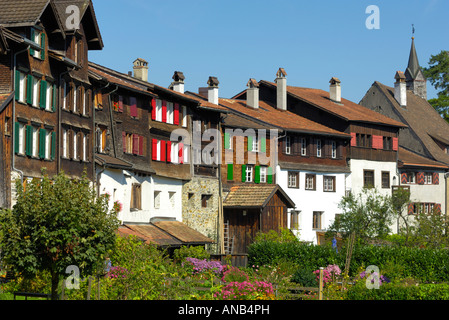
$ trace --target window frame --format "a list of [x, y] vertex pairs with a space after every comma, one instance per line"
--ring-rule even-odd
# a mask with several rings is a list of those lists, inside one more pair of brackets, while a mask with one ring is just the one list
[[[288, 188], [300, 189], [299, 188], [299, 172], [292, 171], [288, 171], [287, 176], [287, 184]], [[293, 181], [294, 179], [294, 184], [292, 183]]]
[[[323, 192], [336, 192], [336, 177], [334, 176], [323, 176]], [[329, 189], [329, 179], [330, 181], [330, 185], [331, 187]]]
[[[306, 174], [305, 179], [305, 190], [315, 191], [316, 189], [316, 174]], [[311, 178], [313, 186], [311, 187], [309, 182]]]
[[[381, 182], [382, 186], [380, 186], [384, 189], [389, 189], [391, 184], [390, 181], [390, 172], [388, 171], [382, 171], [381, 174]], [[385, 181], [386, 182], [384, 179], [386, 178], [385, 175], [389, 175], [387, 176], [388, 180], [386, 185]]]
[[[371, 189], [371, 188], [375, 188], [375, 170], [368, 169], [364, 169], [363, 172], [363, 179], [364, 185], [363, 183], [364, 188]], [[367, 173], [372, 174], [372, 185], [367, 185]]]

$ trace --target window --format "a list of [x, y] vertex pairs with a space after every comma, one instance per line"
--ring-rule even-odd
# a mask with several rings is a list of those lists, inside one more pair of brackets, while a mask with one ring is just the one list
[[190, 206], [192, 206], [194, 202], [194, 195], [196, 194], [192, 193], [188, 193], [188, 201]]
[[407, 172], [407, 184], [412, 184], [416, 183], [416, 173], [414, 172]]
[[315, 229], [322, 229], [322, 218], [323, 212], [319, 211], [314, 211], [313, 214], [313, 224], [312, 228]]
[[15, 153], [23, 155], [25, 154], [25, 147], [26, 143], [25, 139], [26, 135], [25, 130], [26, 132], [26, 127], [23, 123], [17, 122], [15, 124]]
[[326, 192], [335, 192], [336, 190], [336, 180], [335, 176], [324, 176], [323, 179], [323, 191]]
[[252, 151], [254, 152], [258, 152], [259, 150], [259, 142], [257, 138], [258, 137], [253, 137], [252, 140]]
[[331, 141], [331, 157], [332, 159], [336, 159], [337, 157], [337, 145], [336, 141]]
[[70, 90], [70, 86], [64, 80], [62, 84], [63, 95], [62, 108], [66, 110], [68, 109], [68, 99]]
[[291, 211], [290, 229], [294, 230], [298, 230], [299, 228], [299, 215], [300, 211]]
[[63, 128], [62, 131], [62, 150], [63, 148], [62, 153], [63, 158], [68, 158], [68, 134], [67, 129]]
[[254, 167], [251, 165], [246, 165], [246, 178], [245, 182], [252, 182], [253, 180], [253, 171]]
[[267, 181], [267, 167], [263, 166], [261, 166], [260, 169], [260, 183], [266, 183]]
[[364, 170], [364, 187], [367, 188], [373, 188], [374, 186], [374, 171], [372, 170]]
[[162, 100], [158, 99], [156, 99], [156, 119], [154, 120], [161, 122], [162, 120]]
[[30, 39], [35, 43], [41, 47], [40, 51], [32, 49], [30, 49], [30, 55], [36, 58], [44, 60], [45, 58], [45, 34], [33, 28], [31, 30], [31, 37]]
[[295, 172], [289, 171], [288, 174], [288, 188], [299, 188], [299, 172]]
[[315, 190], [316, 188], [316, 175], [312, 174], [306, 174], [305, 189], [308, 190]]
[[386, 150], [393, 150], [392, 139], [391, 137], [383, 137], [383, 149]]
[[32, 149], [31, 156], [38, 158], [39, 144], [39, 128], [33, 126], [31, 130], [32, 130], [32, 136], [31, 147]]
[[307, 154], [307, 142], [306, 138], [301, 138], [300, 143], [301, 141], [301, 156], [306, 156]]
[[167, 123], [172, 124], [174, 123], [174, 106], [172, 102], [167, 102]]
[[169, 194], [169, 199], [170, 207], [174, 208], [175, 206], [175, 198], [176, 192], [171, 192], [167, 193]]
[[144, 137], [136, 134], [126, 133], [127, 132], [122, 132], [122, 142], [123, 152], [125, 153], [138, 155], [142, 156], [144, 154], [143, 150], [144, 142]]
[[54, 111], [55, 102], [56, 98], [54, 92], [55, 94], [55, 87], [53, 84], [46, 82], [46, 93], [45, 110], [50, 111]]
[[182, 125], [183, 127], [187, 127], [187, 110], [186, 106], [182, 106]]
[[82, 140], [83, 145], [82, 152], [83, 153], [82, 160], [85, 162], [89, 161], [88, 160], [88, 135], [84, 134], [83, 135]]
[[233, 148], [233, 137], [231, 133], [227, 132], [225, 132], [224, 137], [224, 148], [230, 150]]
[[154, 207], [155, 209], [159, 209], [160, 208], [161, 198], [160, 200], [161, 195], [161, 191], [154, 191]]
[[390, 188], [390, 172], [384, 171], [382, 171], [382, 188]]
[[41, 81], [37, 78], [33, 76], [30, 77], [31, 81], [32, 90], [31, 92], [32, 96], [31, 101], [32, 106], [37, 107], [39, 107], [40, 95], [40, 87]]
[[26, 103], [27, 97], [27, 78], [25, 74], [17, 70], [15, 76], [16, 76], [15, 83], [15, 99], [19, 101], [19, 102]]
[[141, 210], [142, 209], [141, 204], [141, 184], [135, 183], [132, 184], [131, 199], [130, 208], [133, 209], [137, 210]]
[[134, 97], [130, 97], [129, 100], [129, 108], [130, 116], [135, 119], [139, 118], [138, 117], [137, 99]]
[[362, 134], [357, 133], [356, 136], [356, 143], [357, 147], [362, 147], [371, 148], [372, 146], [372, 135]]
[[202, 196], [201, 194], [201, 199], [202, 207], [205, 208], [209, 207], [211, 205], [210, 200], [211, 202], [211, 195], [207, 195], [203, 194]]
[[285, 154], [291, 154], [291, 140], [289, 136], [286, 136], [285, 139]]
[[104, 153], [106, 150], [106, 145], [107, 129], [105, 128], [97, 128], [96, 133], [96, 144], [97, 152]]
[[434, 182], [432, 180], [433, 176], [432, 173], [427, 172], [425, 173], [424, 174], [424, 184], [426, 184], [430, 185]]
[[319, 157], [323, 156], [322, 155], [322, 140], [318, 139], [316, 141], [316, 146], [317, 152], [316, 156]]

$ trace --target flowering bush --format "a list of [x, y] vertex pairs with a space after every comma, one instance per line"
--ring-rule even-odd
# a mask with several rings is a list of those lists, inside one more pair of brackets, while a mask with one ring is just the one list
[[[376, 272], [371, 273], [372, 277], [371, 282], [373, 285], [375, 280], [377, 277], [379, 280], [379, 285], [382, 285], [382, 283], [389, 283], [390, 281], [386, 276], [382, 275], [378, 276], [380, 275]], [[359, 275], [361, 279], [365, 278], [365, 277], [367, 273], [368, 272], [364, 271], [359, 274]]]
[[247, 274], [242, 270], [236, 267], [231, 267], [223, 273], [222, 281], [227, 283], [238, 282], [244, 282], [249, 280], [249, 278]]
[[[341, 273], [341, 271], [338, 265], [328, 265], [323, 271], [323, 283], [325, 284], [334, 281], [336, 276], [340, 275]], [[320, 270], [317, 270], [312, 273], [316, 274], [316, 279], [319, 283], [319, 276]]]
[[125, 279], [128, 277], [129, 273], [129, 272], [126, 268], [118, 266], [114, 266], [116, 267], [111, 267], [110, 269], [106, 275], [109, 279]]
[[187, 257], [185, 260], [185, 264], [184, 262], [183, 265], [184, 267], [186, 262], [188, 264], [187, 265], [192, 267], [192, 273], [195, 274], [201, 273], [209, 271], [213, 271], [216, 275], [220, 275], [222, 272], [224, 267], [223, 266], [219, 261], [208, 261], [205, 259], [201, 260], [196, 258]]
[[231, 282], [222, 288], [221, 292], [215, 293], [213, 297], [217, 299], [230, 300], [265, 300], [274, 299], [274, 291], [271, 283], [269, 283], [262, 281], [256, 281], [253, 283], [246, 281], [240, 282]]

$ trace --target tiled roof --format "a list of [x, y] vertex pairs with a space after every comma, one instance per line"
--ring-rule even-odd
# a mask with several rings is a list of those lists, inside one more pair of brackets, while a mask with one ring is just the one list
[[432, 168], [449, 169], [448, 166], [441, 162], [435, 161], [426, 157], [424, 157], [406, 149], [400, 146], [399, 151], [399, 167], [407, 166], [414, 167], [427, 167]]
[[349, 137], [349, 135], [336, 130], [332, 129], [308, 119], [288, 111], [279, 110], [269, 103], [265, 101], [259, 101], [259, 108], [255, 109], [246, 105], [246, 101], [234, 99], [219, 99], [220, 104], [234, 111], [238, 114], [243, 114], [248, 116], [252, 119], [260, 121], [275, 128], [291, 131], [312, 133], [346, 137]]
[[[381, 114], [364, 107], [358, 104], [343, 98], [341, 99], [341, 103], [336, 103], [330, 100], [329, 96], [329, 92], [324, 90], [291, 86], [287, 86], [287, 91], [289, 95], [314, 105], [319, 108], [325, 111], [335, 115], [348, 121], [366, 122], [386, 125], [400, 127], [406, 127], [403, 123], [394, 120]], [[277, 84], [262, 80], [259, 82], [275, 88]]]
[[407, 104], [406, 108], [401, 107], [394, 97], [394, 89], [381, 83], [376, 81], [374, 84], [383, 92], [395, 110], [409, 127], [418, 137], [435, 160], [448, 164], [449, 164], [449, 155], [444, 152], [437, 144], [434, 139], [439, 140], [444, 143], [445, 140], [449, 139], [449, 125], [429, 103], [425, 100], [416, 95], [411, 91], [407, 90]]
[[287, 208], [294, 208], [295, 206], [294, 202], [289, 198], [279, 185], [267, 184], [242, 184], [231, 187], [230, 191], [223, 203], [223, 207], [234, 208], [238, 207], [243, 208], [260, 208], [265, 207], [268, 202], [271, 198], [276, 192], [280, 192], [285, 201]]
[[152, 222], [152, 224], [167, 233], [179, 240], [184, 244], [198, 244], [213, 243], [213, 240], [205, 236], [199, 232], [191, 228], [185, 224], [179, 221], [158, 221], [156, 222]]
[[9, 26], [16, 25], [34, 25], [39, 18], [42, 14], [44, 10], [50, 2], [50, 0], [0, 0], [0, 24]]
[[130, 169], [134, 166], [130, 163], [112, 156], [107, 155], [103, 154], [95, 154], [96, 162], [97, 163], [103, 166], [117, 168], [128, 168]]

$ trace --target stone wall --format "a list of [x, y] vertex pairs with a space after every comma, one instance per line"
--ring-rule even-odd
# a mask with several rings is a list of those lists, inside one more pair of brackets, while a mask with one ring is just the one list
[[[182, 200], [182, 220], [185, 224], [217, 242], [218, 240], [218, 226], [219, 204], [219, 180], [216, 178], [212, 178], [196, 176], [183, 185]], [[219, 247], [216, 243], [206, 248], [212, 253], [217, 253]], [[207, 202], [207, 206], [203, 207], [203, 196], [210, 196]]]

